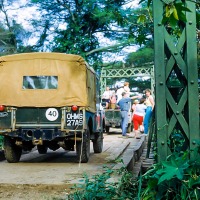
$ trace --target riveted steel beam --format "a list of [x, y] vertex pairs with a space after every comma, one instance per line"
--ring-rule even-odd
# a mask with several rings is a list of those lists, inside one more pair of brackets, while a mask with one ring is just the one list
[[[179, 38], [171, 32], [171, 28], [168, 23], [164, 24], [162, 22], [165, 6], [175, 2], [175, 0], [153, 0], [154, 30], [154, 39], [155, 57], [154, 61], [155, 79], [155, 94], [156, 106], [155, 110], [156, 122], [157, 148], [158, 161], [165, 160], [167, 156], [173, 152], [175, 147], [172, 145], [172, 141], [175, 135], [179, 135], [184, 143], [183, 150], [191, 150], [197, 146], [196, 140], [200, 140], [199, 125], [199, 110], [198, 87], [197, 56], [196, 31], [196, 18], [195, 1], [185, 1], [185, 6], [190, 9], [191, 12], [185, 12], [187, 20], [184, 24], [182, 21]], [[189, 159], [195, 159], [194, 152]]]

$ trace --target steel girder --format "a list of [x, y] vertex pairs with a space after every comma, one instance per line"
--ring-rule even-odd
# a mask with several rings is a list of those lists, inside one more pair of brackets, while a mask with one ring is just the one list
[[105, 89], [107, 85], [107, 78], [122, 78], [135, 77], [150, 76], [151, 80], [151, 88], [153, 92], [154, 86], [154, 69], [153, 65], [148, 66], [150, 67], [136, 67], [128, 68], [114, 69], [110, 69], [102, 68], [101, 73], [100, 79], [101, 85], [101, 96], [105, 90]]
[[[183, 151], [187, 149], [191, 150], [198, 145], [196, 141], [200, 139], [199, 127], [199, 110], [198, 87], [197, 53], [196, 34], [196, 17], [195, 2], [193, 1], [186, 0], [186, 5], [190, 10], [192, 12], [185, 12], [187, 20], [184, 25], [182, 24], [182, 30], [179, 37], [171, 34], [169, 25], [163, 24], [162, 22], [165, 5], [169, 0], [153, 0], [154, 30], [154, 39], [155, 57], [154, 61], [155, 79], [155, 96], [156, 102], [155, 113], [157, 144], [157, 149], [158, 161], [165, 160], [168, 155], [175, 151], [176, 146], [171, 142], [176, 140], [183, 143], [182, 149]], [[195, 159], [195, 155], [192, 153], [190, 159]], [[173, 83], [175, 79], [176, 84]], [[173, 0], [169, 1], [173, 3]]]

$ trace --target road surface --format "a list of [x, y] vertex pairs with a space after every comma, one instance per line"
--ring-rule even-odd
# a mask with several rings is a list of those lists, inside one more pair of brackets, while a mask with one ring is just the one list
[[111, 129], [110, 134], [104, 134], [104, 145], [103, 152], [99, 154], [94, 154], [91, 141], [91, 151], [89, 163], [75, 163], [76, 156], [75, 152], [67, 152], [61, 148], [56, 151], [48, 151], [46, 155], [38, 154], [37, 150], [23, 154], [19, 163], [9, 163], [4, 160], [0, 162], [0, 199], [3, 200], [35, 200], [52, 199], [56, 197], [61, 199], [65, 199], [66, 195], [70, 190], [71, 186], [84, 180], [83, 178], [83, 174], [93, 175], [102, 172], [103, 168], [105, 165], [112, 168], [116, 163], [113, 161], [118, 158], [133, 140], [137, 144], [137, 139], [133, 138], [133, 133], [130, 133], [130, 138], [126, 139], [120, 138], [120, 129]]

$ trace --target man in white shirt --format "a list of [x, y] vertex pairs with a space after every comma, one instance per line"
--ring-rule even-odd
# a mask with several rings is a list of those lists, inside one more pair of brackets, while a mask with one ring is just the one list
[[122, 93], [125, 92], [123, 85], [120, 87], [119, 88], [116, 93], [117, 97], [117, 104], [122, 98]]

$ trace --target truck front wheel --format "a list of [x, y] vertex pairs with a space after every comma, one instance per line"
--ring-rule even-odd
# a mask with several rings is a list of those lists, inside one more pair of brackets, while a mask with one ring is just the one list
[[21, 148], [15, 144], [15, 140], [10, 138], [11, 137], [5, 136], [4, 139], [4, 153], [6, 160], [10, 163], [15, 163], [19, 162], [22, 152], [22, 148]]
[[93, 141], [93, 145], [94, 153], [101, 153], [103, 149], [103, 133], [97, 133], [99, 134], [95, 135], [95, 139]]
[[89, 159], [90, 151], [90, 132], [89, 128], [88, 128], [83, 135], [82, 140], [83, 141], [77, 141], [76, 146], [76, 150], [77, 154], [78, 162], [85, 163], [87, 163]]

